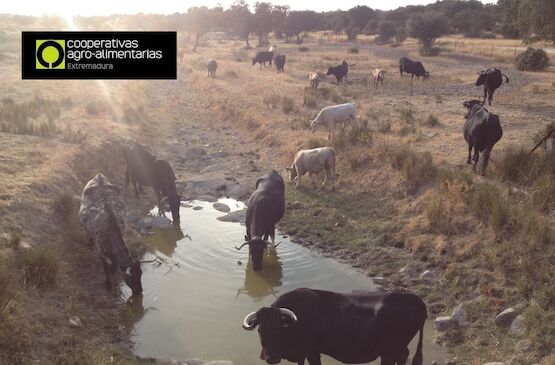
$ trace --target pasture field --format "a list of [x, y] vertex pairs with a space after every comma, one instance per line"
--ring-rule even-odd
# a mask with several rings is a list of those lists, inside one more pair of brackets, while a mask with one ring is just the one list
[[[193, 54], [186, 35], [178, 34], [179, 46], [186, 50], [178, 63], [178, 81], [21, 81], [17, 41], [5, 42], [0, 70], [0, 281], [0, 313], [4, 321], [0, 329], [0, 364], [131, 364], [137, 361], [131, 354], [125, 304], [119, 296], [104, 290], [100, 262], [88, 247], [75, 215], [83, 185], [99, 171], [123, 186], [124, 169], [118, 146], [127, 138], [135, 138], [169, 160], [176, 172], [178, 189], [190, 200], [206, 193], [247, 200], [256, 178], [272, 167], [284, 174], [298, 149], [332, 145], [337, 151], [337, 181], [335, 190], [316, 191], [306, 177], [300, 190], [286, 184], [286, 214], [279, 228], [301, 243], [365, 270], [369, 277], [383, 277], [385, 288], [416, 292], [426, 300], [431, 318], [448, 314], [461, 302], [466, 312], [466, 325], [437, 337], [447, 345], [458, 363], [479, 364], [491, 361], [508, 361], [512, 364], [554, 363], [555, 331], [555, 235], [553, 231], [555, 200], [555, 166], [539, 149], [532, 158], [525, 155], [544, 128], [555, 120], [555, 72], [523, 73], [500, 57], [452, 52], [429, 58], [420, 57], [412, 40], [399, 47], [308, 37], [302, 46], [274, 41], [287, 59], [283, 73], [250, 65], [256, 49], [246, 50], [242, 41], [205, 39]], [[482, 89], [474, 86], [478, 71], [487, 66], [498, 66], [511, 80], [496, 91], [490, 111], [499, 115], [504, 132], [502, 140], [494, 147], [487, 177], [474, 176], [466, 164], [467, 147], [462, 135], [464, 109], [461, 101], [482, 98]], [[309, 122], [323, 106], [350, 101], [358, 105], [360, 128], [337, 133], [328, 141], [326, 131], [309, 132]], [[308, 72], [322, 72], [344, 59], [351, 64], [347, 84], [337, 85], [327, 77], [316, 91], [308, 88]], [[398, 61], [402, 55], [421, 60], [431, 76], [428, 81], [414, 81], [414, 95], [409, 95], [410, 77], [399, 78]], [[494, 325], [495, 315], [511, 305], [522, 312], [525, 328], [520, 334]], [[145, 212], [155, 200], [149, 188], [141, 202], [128, 191], [125, 196], [131, 212]], [[140, 235], [130, 229], [125, 235], [134, 253], [148, 250]], [[378, 66], [387, 70], [383, 87], [374, 88], [369, 72]], [[219, 62], [215, 79], [207, 77], [205, 65], [211, 57]], [[72, 328], [67, 319], [77, 315], [83, 324]], [[227, 188], [211, 188], [225, 179]]]

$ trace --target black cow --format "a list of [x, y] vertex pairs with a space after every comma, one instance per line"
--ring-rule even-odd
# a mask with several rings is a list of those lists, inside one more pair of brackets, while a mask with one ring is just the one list
[[279, 73], [284, 71], [284, 65], [286, 61], [286, 56], [281, 54], [277, 54], [276, 56], [275, 54], [274, 60], [275, 66], [276, 64], [277, 72]]
[[471, 100], [462, 103], [468, 110], [463, 129], [464, 137], [469, 146], [467, 163], [471, 165], [471, 152], [474, 147], [473, 166], [473, 171], [476, 172], [476, 168], [479, 158], [479, 152], [484, 153], [481, 175], [484, 176], [492, 148], [502, 137], [503, 133], [499, 118], [497, 115], [488, 112], [486, 108], [482, 106], [479, 100]]
[[211, 77], [216, 77], [216, 71], [218, 66], [216, 60], [212, 59], [211, 59], [207, 62], [207, 66], [208, 76]]
[[381, 365], [405, 365], [409, 355], [408, 345], [413, 337], [420, 331], [418, 346], [411, 365], [421, 365], [423, 361], [422, 351], [423, 329], [427, 316], [426, 304], [417, 296], [412, 294], [398, 293], [339, 294], [331, 292], [301, 288], [283, 294], [269, 307], [264, 307], [246, 316], [242, 326], [247, 330], [253, 330], [257, 325], [262, 348], [260, 357], [269, 364], [277, 364], [283, 359], [303, 365], [307, 359], [310, 365], [321, 365], [320, 354], [326, 354], [341, 362], [351, 364], [367, 363], [381, 357]]
[[107, 289], [112, 288], [111, 276], [119, 269], [124, 273], [124, 281], [131, 289], [134, 296], [142, 293], [141, 277], [142, 273], [139, 261], [131, 257], [128, 247], [124, 240], [123, 233], [125, 229], [127, 214], [127, 208], [121, 196], [121, 188], [110, 183], [104, 175], [98, 174], [87, 183], [82, 194], [79, 216], [90, 239], [94, 244], [94, 248], [102, 263], [106, 277], [105, 284]]
[[177, 192], [175, 182], [176, 178], [172, 168], [167, 161], [156, 158], [149, 148], [135, 142], [128, 142], [123, 148], [123, 154], [126, 164], [125, 183], [126, 189], [130, 181], [133, 183], [135, 194], [138, 198], [139, 194], [137, 187], [138, 183], [139, 189], [142, 193], [142, 186], [151, 186], [156, 196], [160, 215], [164, 210], [165, 200], [168, 201], [174, 224], [179, 224], [180, 218], [179, 211], [181, 199]]
[[343, 79], [345, 83], [347, 82], [348, 66], [347, 62], [343, 59], [342, 63], [337, 66], [333, 66], [328, 68], [326, 75], [328, 76], [333, 75], [336, 79], [338, 85]]
[[267, 67], [265, 63], [269, 62], [269, 67], [271, 67], [274, 54], [273, 52], [265, 51], [261, 51], [256, 54], [256, 55], [252, 60], [252, 65], [254, 65], [258, 62], [260, 64], [260, 68], [262, 68], [262, 66]]
[[482, 105], [485, 104], [486, 98], [487, 96], [490, 107], [495, 90], [501, 86], [503, 82], [503, 77], [505, 77], [507, 83], [509, 82], [509, 78], [505, 75], [497, 68], [483, 70], [479, 72], [479, 76], [474, 86], [479, 86], [484, 85], [484, 99]]
[[401, 78], [403, 75], [403, 73], [411, 74], [411, 81], [416, 75], [417, 79], [422, 76], [424, 80], [429, 78], [429, 73], [424, 68], [421, 62], [417, 61], [413, 61], [406, 57], [401, 57], [399, 63], [399, 67]]
[[[247, 204], [246, 221], [246, 229], [245, 242], [239, 247], [235, 247], [238, 251], [246, 245], [249, 245], [249, 254], [252, 259], [253, 267], [254, 272], [262, 270], [264, 249], [269, 245], [273, 245], [275, 238], [275, 224], [280, 221], [284, 214], [285, 208], [285, 200], [284, 195], [285, 187], [283, 178], [274, 169], [273, 171], [259, 178], [256, 182], [255, 190], [250, 197]], [[269, 236], [272, 240], [272, 244], [267, 241]]]

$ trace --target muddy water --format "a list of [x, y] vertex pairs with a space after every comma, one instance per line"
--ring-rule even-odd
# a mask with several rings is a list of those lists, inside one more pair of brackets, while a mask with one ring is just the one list
[[[306, 287], [343, 292], [375, 289], [368, 277], [346, 265], [319, 255], [277, 234], [275, 242], [281, 242], [276, 252], [272, 249], [265, 258], [263, 271], [255, 274], [247, 263], [248, 247], [239, 252], [232, 247], [241, 243], [245, 233], [245, 227], [238, 223], [222, 222], [215, 219], [225, 214], [214, 209], [211, 203], [194, 201], [181, 209], [181, 229], [158, 230], [148, 238], [157, 255], [167, 261], [160, 265], [155, 264], [145, 265], [143, 276], [144, 298], [129, 305], [129, 313], [134, 326], [133, 332], [134, 350], [136, 355], [179, 359], [194, 358], [231, 360], [237, 365], [264, 364], [259, 358], [260, 346], [257, 331], [248, 332], [241, 328], [242, 321], [246, 314], [270, 304], [281, 294], [299, 287]], [[441, 360], [443, 356], [439, 347], [431, 343], [431, 333], [427, 333], [424, 353], [427, 364], [433, 359]], [[228, 199], [221, 199], [233, 210], [245, 208], [242, 203]], [[330, 358], [322, 355], [324, 365], [340, 364]]]

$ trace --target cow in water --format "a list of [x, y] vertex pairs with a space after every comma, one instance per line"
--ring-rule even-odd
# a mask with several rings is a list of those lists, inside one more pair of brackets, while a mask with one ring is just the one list
[[133, 183], [135, 194], [138, 197], [143, 185], [152, 187], [156, 196], [160, 215], [165, 209], [165, 202], [168, 201], [174, 224], [179, 224], [180, 220], [179, 210], [181, 197], [178, 195], [175, 182], [176, 178], [173, 170], [166, 160], [158, 159], [151, 151], [148, 147], [135, 142], [128, 142], [123, 148], [123, 156], [126, 164], [125, 181], [126, 189], [130, 181]]
[[95, 250], [101, 260], [106, 277], [105, 285], [108, 290], [113, 286], [110, 277], [119, 269], [124, 273], [124, 281], [131, 289], [134, 296], [142, 293], [141, 277], [142, 273], [139, 261], [132, 258], [123, 236], [126, 223], [127, 211], [126, 206], [121, 196], [121, 190], [118, 186], [111, 184], [103, 174], [98, 174], [89, 181], [83, 190], [80, 209], [78, 214], [90, 239], [93, 241]]
[[[250, 197], [247, 204], [246, 221], [246, 230], [245, 241], [240, 247], [236, 247], [237, 251], [248, 245], [254, 271], [260, 271], [263, 267], [263, 260], [264, 250], [270, 245], [276, 248], [275, 241], [275, 225], [280, 221], [284, 214], [285, 208], [285, 199], [284, 195], [285, 189], [284, 180], [277, 171], [273, 171], [261, 177], [256, 181], [255, 190]], [[268, 238], [271, 238], [272, 242], [267, 242]]]
[[483, 70], [479, 72], [479, 76], [474, 86], [484, 86], [484, 97], [482, 105], [486, 103], [486, 96], [491, 107], [491, 104], [495, 90], [500, 87], [503, 83], [503, 76], [507, 82], [504, 83], [509, 83], [509, 78], [505, 75], [497, 68]]
[[480, 175], [484, 176], [491, 152], [494, 145], [502, 138], [503, 133], [498, 115], [489, 112], [486, 108], [482, 106], [479, 100], [472, 100], [462, 103], [468, 110], [463, 129], [464, 138], [468, 144], [468, 154], [467, 163], [471, 165], [471, 157], [472, 149], [474, 149], [473, 164], [473, 170], [475, 173], [479, 158], [479, 154], [483, 152], [482, 170]]
[[409, 355], [408, 345], [413, 337], [420, 331], [417, 349], [412, 360], [412, 365], [422, 365], [423, 330], [427, 315], [427, 309], [422, 299], [413, 294], [389, 292], [345, 294], [302, 288], [282, 294], [270, 307], [264, 307], [247, 315], [243, 322], [243, 328], [247, 330], [258, 328], [259, 335], [262, 348], [260, 358], [270, 364], [277, 364], [283, 359], [303, 365], [307, 359], [310, 365], [321, 365], [320, 354], [325, 354], [343, 363], [350, 364], [368, 363], [380, 357], [382, 365], [405, 365]]

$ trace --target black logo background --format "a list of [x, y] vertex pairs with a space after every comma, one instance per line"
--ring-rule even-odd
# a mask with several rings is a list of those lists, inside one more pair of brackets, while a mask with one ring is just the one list
[[[22, 32], [22, 79], [173, 79], [177, 79], [176, 58], [177, 32]], [[139, 40], [138, 50], [150, 49], [155, 50], [162, 50], [164, 56], [160, 59], [133, 59], [85, 60], [81, 59], [78, 63], [89, 63], [93, 64], [102, 63], [113, 63], [113, 70], [92, 69], [88, 70], [69, 69], [68, 64], [74, 62], [67, 58], [68, 46], [67, 39], [104, 39]], [[36, 62], [35, 55], [37, 39], [53, 39], [66, 40], [66, 69], [36, 69]]]

